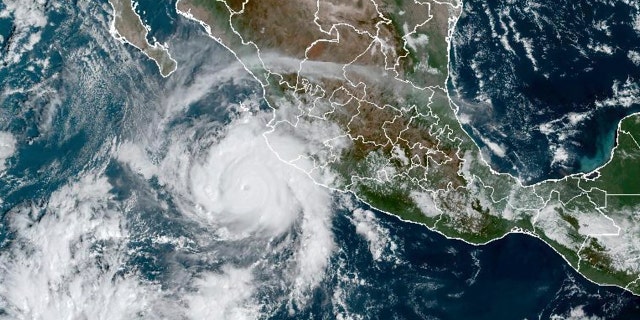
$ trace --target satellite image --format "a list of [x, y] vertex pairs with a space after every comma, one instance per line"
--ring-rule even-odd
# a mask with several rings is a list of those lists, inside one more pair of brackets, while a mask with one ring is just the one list
[[0, 319], [588, 319], [640, 319], [640, 0], [0, 0]]

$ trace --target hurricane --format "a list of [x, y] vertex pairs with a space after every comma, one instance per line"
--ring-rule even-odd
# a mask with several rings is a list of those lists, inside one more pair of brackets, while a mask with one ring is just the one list
[[[124, 41], [126, 33], [115, 35], [114, 7], [107, 1], [25, 1], [0, 1], [0, 245], [0, 319], [387, 319], [467, 319], [599, 317], [610, 314], [622, 317], [637, 314], [638, 298], [619, 288], [598, 286], [582, 276], [545, 243], [524, 234], [511, 234], [483, 246], [445, 237], [419, 223], [412, 223], [366, 202], [356, 193], [335, 188], [335, 181], [349, 183], [350, 178], [336, 174], [335, 165], [352, 172], [368, 170], [353, 163], [336, 161], [354, 143], [337, 124], [319, 120], [328, 109], [348, 106], [337, 94], [332, 106], [302, 101], [296, 104], [267, 97], [267, 87], [243, 60], [249, 53], [232, 51], [200, 24], [177, 12], [175, 1], [134, 1], [132, 8], [146, 36], [136, 39], [156, 51]], [[302, 61], [274, 51], [264, 53], [266, 63], [286, 73], [302, 68]], [[331, 63], [311, 62], [304, 67], [313, 78], [329, 74], [335, 81], [346, 71]], [[168, 54], [177, 68], [162, 75], [152, 54]], [[382, 77], [365, 67], [353, 71], [365, 81]], [[573, 120], [563, 118], [548, 125], [549, 131]], [[423, 45], [438, 39], [420, 37], [412, 45]], [[302, 110], [312, 110], [315, 117], [301, 118]], [[409, 161], [398, 148], [396, 161]], [[480, 119], [472, 112], [468, 125]], [[622, 81], [620, 99], [626, 98]]]
[[[305, 305], [312, 291], [321, 281], [335, 246], [331, 230], [331, 220], [335, 203], [330, 190], [317, 184], [303, 171], [281, 159], [273, 149], [301, 152], [308, 145], [294, 136], [284, 136], [274, 132], [268, 125], [273, 115], [262, 105], [251, 100], [219, 105], [171, 105], [176, 101], [190, 101], [184, 94], [194, 97], [205, 97], [211, 88], [222, 86], [239, 87], [256, 85], [219, 75], [238, 71], [238, 64], [218, 69], [218, 75], [214, 80], [204, 72], [201, 79], [193, 79], [179, 84], [182, 90], [171, 91], [160, 100], [170, 112], [163, 113], [164, 118], [159, 116], [142, 137], [121, 141], [116, 151], [118, 162], [131, 170], [154, 189], [154, 182], [164, 190], [171, 191], [167, 195], [179, 213], [177, 218], [185, 225], [195, 225], [201, 233], [196, 236], [199, 247], [216, 255], [221, 271], [196, 275], [197, 291], [220, 297], [222, 302], [210, 304], [197, 294], [189, 297], [190, 312], [200, 309], [201, 315], [227, 317], [240, 314], [247, 316], [265, 308], [255, 299], [261, 290], [282, 290], [290, 309]], [[228, 116], [225, 121], [192, 121], [184, 115], [205, 111], [201, 116], [206, 120], [211, 109], [224, 109]], [[283, 273], [279, 276], [270, 275], [268, 280], [261, 280], [261, 275], [276, 267]], [[233, 252], [241, 249], [243, 253], [238, 256]]]
[[[277, 158], [266, 143], [259, 130], [265, 125], [260, 126], [248, 119], [241, 119], [241, 124], [234, 127], [223, 141], [209, 150], [203, 163], [195, 163], [189, 172], [190, 190], [199, 209], [200, 218], [206, 221], [223, 222], [236, 232], [260, 232], [268, 234], [279, 234], [290, 228], [293, 222], [305, 211], [317, 215], [315, 211], [328, 210], [321, 204], [328, 202], [328, 195], [305, 176]], [[301, 143], [291, 139], [281, 142], [294, 146]], [[311, 204], [304, 204], [311, 200]]]

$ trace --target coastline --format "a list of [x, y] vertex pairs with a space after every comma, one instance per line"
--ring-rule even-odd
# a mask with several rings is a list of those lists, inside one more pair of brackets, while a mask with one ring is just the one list
[[[157, 41], [152, 44], [147, 40], [148, 33], [150, 28], [143, 23], [142, 19], [135, 9], [137, 3], [132, 0], [107, 0], [111, 7], [113, 14], [110, 25], [109, 32], [112, 37], [123, 44], [127, 44], [132, 46], [142, 53], [155, 63], [159, 70], [160, 75], [164, 78], [169, 77], [178, 67], [176, 60], [172, 58], [168, 49], [168, 45], [157, 42]], [[127, 6], [126, 10], [130, 9], [132, 14], [136, 17], [137, 21], [133, 21], [136, 27], [144, 30], [144, 34], [137, 34], [143, 39], [134, 40], [122, 34], [122, 30], [117, 27], [117, 20], [123, 18], [115, 6]], [[143, 32], [140, 29], [138, 33]]]
[[[575, 268], [569, 259], [539, 235], [531, 231], [515, 227], [499, 236], [486, 241], [477, 242], [469, 241], [460, 237], [452, 236], [435, 227], [430, 226], [424, 223], [406, 219], [396, 213], [383, 210], [369, 202], [356, 193], [352, 190], [343, 190], [318, 182], [307, 172], [305, 172], [314, 183], [329, 189], [335, 192], [348, 192], [356, 196], [359, 200], [377, 210], [396, 217], [402, 221], [423, 225], [428, 229], [444, 236], [448, 239], [460, 240], [466, 243], [476, 246], [484, 245], [503, 238], [512, 233], [518, 233], [527, 234], [536, 238], [544, 242], [563, 258], [571, 267], [591, 282], [600, 285], [604, 285], [618, 287], [630, 292], [636, 296], [640, 296], [640, 294], [631, 290], [629, 286], [638, 280], [629, 283], [624, 287], [620, 285], [611, 283], [599, 283], [589, 278], [580, 271], [580, 262]], [[526, 185], [519, 179], [507, 173], [501, 173], [493, 169], [481, 154], [483, 162], [494, 175], [507, 175], [514, 179], [521, 188], [533, 188], [542, 184], [552, 182], [565, 182], [573, 178], [583, 178], [605, 167], [613, 160], [614, 154], [618, 147], [617, 139], [619, 139], [619, 134], [616, 137], [616, 145], [610, 150], [608, 160], [596, 169], [589, 172], [584, 172], [576, 173], [557, 179], [550, 179], [530, 185]], [[211, 27], [204, 22], [197, 19], [188, 12], [185, 12], [178, 9], [178, 5], [181, 0], [177, 0], [176, 9], [178, 13], [184, 17], [200, 24], [204, 28], [210, 38], [219, 43], [232, 52], [247, 71], [262, 85], [264, 95], [267, 91], [266, 86], [244, 63], [238, 56], [236, 52], [223, 43], [221, 39], [217, 38], [212, 34]], [[624, 119], [637, 115], [640, 113], [635, 113], [625, 117], [618, 122], [618, 132]], [[276, 151], [272, 150], [276, 154], [280, 160], [292, 166], [293, 164], [281, 158]], [[269, 125], [270, 130], [264, 134], [267, 139], [266, 134], [276, 129], [271, 125]], [[451, 100], [448, 89], [445, 89], [445, 91], [450, 102]], [[451, 49], [451, 39], [447, 40], [449, 45], [447, 51]], [[460, 120], [456, 111], [456, 120], [460, 125]], [[248, 44], [241, 36], [243, 44]], [[470, 137], [467, 131], [464, 132]], [[450, 68], [449, 63], [446, 68]], [[236, 35], [240, 36], [235, 30]], [[474, 142], [475, 146], [480, 147]], [[455, 23], [451, 28], [455, 27]]]

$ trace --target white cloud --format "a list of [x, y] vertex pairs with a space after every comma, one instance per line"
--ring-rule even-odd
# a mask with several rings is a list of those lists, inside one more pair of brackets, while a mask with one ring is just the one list
[[491, 150], [491, 152], [497, 156], [502, 158], [506, 156], [506, 151], [504, 147], [499, 144], [492, 141], [487, 138], [483, 137], [480, 137], [481, 141]]
[[39, 30], [47, 24], [47, 19], [45, 13], [46, 0], [7, 0], [3, 1], [5, 9], [0, 12], [0, 18], [12, 18], [13, 27], [15, 28], [6, 55], [3, 60], [9, 63], [15, 63], [19, 62], [23, 54], [33, 49], [35, 45], [39, 42], [42, 30]]
[[4, 132], [0, 131], [0, 173], [6, 169], [6, 159], [10, 158], [15, 153], [16, 149], [16, 140], [14, 136], [8, 132]]
[[627, 108], [640, 103], [640, 87], [637, 82], [632, 81], [629, 77], [624, 83], [620, 83], [620, 81], [615, 80], [612, 86], [613, 96], [607, 99], [596, 101], [595, 104], [598, 107], [617, 107], [621, 106]]
[[633, 18], [633, 20], [631, 23], [631, 25], [635, 31], [639, 34], [640, 34], [640, 13], [636, 13]]
[[552, 154], [553, 152], [552, 165], [554, 165], [558, 164], [562, 165], [566, 164], [569, 159], [569, 154], [566, 149], [562, 148], [564, 147], [552, 145], [551, 148]]
[[17, 237], [8, 249], [0, 257], [0, 266], [2, 270], [0, 292], [0, 302], [11, 318], [26, 319], [116, 319], [131, 318], [140, 313], [149, 315], [151, 303], [157, 298], [157, 289], [150, 285], [144, 286], [133, 277], [118, 277], [117, 273], [123, 263], [124, 241], [128, 238], [119, 214], [111, 204], [110, 185], [105, 178], [89, 175], [58, 190], [51, 196], [42, 217], [38, 218], [40, 209], [35, 207], [25, 207], [10, 213], [10, 225]]
[[586, 112], [580, 113], [571, 112], [566, 115], [571, 125], [575, 125], [587, 119], [591, 116], [590, 112]]
[[595, 45], [591, 44], [588, 44], [587, 47], [595, 52], [602, 53], [609, 55], [613, 54], [613, 53], [615, 49], [611, 46], [607, 44], [599, 44]]
[[[252, 240], [276, 237], [289, 232], [300, 232], [300, 241], [290, 242], [286, 245], [294, 250], [292, 258], [285, 263], [289, 280], [293, 281], [288, 295], [292, 304], [305, 304], [310, 297], [311, 290], [323, 279], [330, 256], [335, 248], [331, 228], [332, 200], [329, 190], [317, 185], [305, 173], [277, 157], [270, 147], [275, 144], [280, 149], [303, 150], [309, 146], [305, 142], [294, 137], [271, 132], [269, 145], [263, 135], [269, 113], [252, 114], [245, 113], [218, 133], [200, 140], [189, 140], [201, 122], [194, 128], [172, 130], [168, 150], [163, 158], [157, 159], [153, 151], [141, 151], [145, 147], [128, 142], [121, 145], [118, 158], [146, 178], [156, 176], [162, 185], [175, 195], [182, 214], [187, 218], [210, 230], [221, 241]], [[253, 283], [249, 286], [230, 286], [226, 294], [230, 298], [221, 308], [231, 317], [240, 316], [254, 309], [249, 298], [244, 293], [249, 292], [261, 283]], [[203, 307], [202, 302], [212, 299], [208, 294], [219, 295], [202, 280], [195, 283], [203, 296], [191, 295], [189, 302], [205, 314], [214, 314], [212, 309]], [[221, 273], [202, 276], [202, 279], [212, 279], [223, 284], [230, 279], [238, 277], [249, 283], [247, 272], [229, 268]], [[163, 145], [150, 139], [150, 145]]]
[[411, 198], [421, 210], [424, 215], [430, 217], [436, 217], [442, 213], [438, 208], [435, 203], [432, 193], [426, 192], [417, 192], [415, 191], [410, 194]]
[[[359, 208], [356, 208], [352, 213], [352, 217], [351, 222], [356, 226], [356, 233], [362, 236], [368, 242], [370, 251], [374, 260], [380, 261], [384, 258], [388, 259], [392, 257], [390, 253], [396, 250], [397, 246], [391, 239], [387, 229], [380, 225], [380, 222], [375, 217], [373, 212]], [[391, 252], [385, 252], [388, 248]]]
[[[223, 139], [209, 149], [206, 160], [194, 163], [189, 172], [189, 192], [201, 210], [195, 210], [201, 221], [221, 223], [237, 235], [262, 231], [269, 235], [281, 233], [288, 229], [304, 210], [315, 210], [314, 207], [324, 208], [323, 201], [327, 200], [327, 192], [314, 184], [308, 177], [276, 157], [267, 144], [262, 134], [266, 127], [261, 122], [246, 118], [232, 125]], [[280, 143], [292, 147], [301, 146], [301, 142], [289, 137], [281, 137]], [[307, 205], [311, 200], [315, 205]]]
[[254, 290], [253, 283], [254, 280], [250, 269], [239, 269], [226, 266], [222, 273], [207, 273], [198, 277], [194, 283], [196, 291], [187, 293], [184, 298], [188, 305], [186, 314], [192, 319], [254, 319], [258, 318], [260, 309], [250, 300]]
[[568, 311], [566, 314], [562, 315], [552, 315], [550, 318], [553, 320], [602, 320], [603, 318], [591, 315], [589, 315], [583, 310], [584, 306], [577, 306]]
[[627, 56], [631, 62], [635, 64], [636, 66], [640, 66], [640, 52], [631, 50], [629, 52], [628, 50]]

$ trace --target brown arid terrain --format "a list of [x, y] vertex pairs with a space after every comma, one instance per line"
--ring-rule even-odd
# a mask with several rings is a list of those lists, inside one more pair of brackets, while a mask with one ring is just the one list
[[[407, 220], [423, 224], [450, 237], [478, 244], [495, 240], [511, 232], [528, 233], [543, 240], [559, 253], [575, 268], [597, 282], [629, 287], [640, 282], [640, 268], [622, 268], [630, 257], [627, 250], [621, 251], [618, 241], [632, 241], [632, 233], [620, 233], [617, 223], [630, 223], [633, 219], [620, 206], [605, 209], [601, 203], [609, 199], [605, 190], [610, 187], [608, 176], [601, 180], [605, 184], [601, 189], [588, 188], [589, 182], [579, 175], [526, 187], [513, 176], [493, 171], [483, 158], [481, 150], [463, 129], [447, 93], [450, 36], [461, 10], [460, 2], [369, 0], [348, 1], [312, 0], [179, 0], [176, 6], [179, 13], [200, 23], [211, 37], [230, 50], [263, 87], [266, 100], [274, 110], [274, 118], [268, 126], [273, 130], [302, 135], [313, 145], [303, 157], [314, 159], [315, 168], [301, 168], [314, 178], [326, 170], [338, 176], [329, 183], [319, 182], [335, 189], [350, 191], [369, 204]], [[317, 128], [310, 134], [302, 128]], [[605, 230], [604, 234], [588, 231]]]
[[[338, 167], [347, 183], [357, 175], [357, 168], [367, 165], [375, 155], [381, 155], [394, 170], [408, 174], [424, 188], [434, 191], [456, 190], [467, 183], [460, 173], [464, 160], [459, 148], [462, 142], [458, 136], [466, 137], [458, 123], [446, 119], [455, 118], [444, 91], [447, 68], [428, 67], [431, 76], [422, 76], [417, 65], [424, 64], [433, 48], [439, 49], [445, 60], [450, 17], [460, 9], [450, 4], [408, 1], [400, 3], [368, 0], [349, 1], [227, 1], [182, 0], [176, 5], [179, 11], [202, 23], [213, 37], [239, 55], [239, 59], [246, 61], [259, 60], [264, 68], [270, 72], [266, 75], [247, 66], [266, 86], [267, 100], [276, 111], [276, 120], [285, 120], [292, 123], [300, 119], [315, 119], [337, 124], [350, 138], [352, 147], [342, 152]], [[299, 105], [298, 112], [282, 111], [283, 105]], [[283, 67], [285, 59], [292, 67]], [[420, 45], [429, 47], [421, 51]]]
[[140, 18], [133, 8], [131, 0], [108, 0], [114, 11], [114, 18], [111, 32], [122, 41], [130, 44], [137, 48], [155, 62], [160, 70], [161, 75], [165, 77], [170, 75], [177, 67], [176, 61], [172, 59], [167, 48], [159, 43], [150, 44], [147, 38], [148, 32]]
[[[354, 155], [364, 155], [379, 149], [388, 154], [396, 143], [409, 153], [409, 157], [421, 165], [446, 166], [453, 167], [445, 170], [455, 175], [462, 160], [456, 155], [456, 149], [438, 150], [438, 139], [422, 124], [418, 125], [412, 120], [418, 113], [414, 106], [414, 113], [400, 112], [399, 108], [412, 108], [397, 103], [408, 85], [393, 80], [406, 78], [402, 66], [413, 66], [401, 28], [412, 30], [423, 28], [428, 24], [430, 29], [441, 33], [440, 39], [446, 37], [448, 12], [443, 10], [444, 6], [436, 6], [446, 18], [436, 18], [429, 12], [432, 4], [408, 2], [403, 15], [403, 27], [386, 17], [392, 14], [381, 10], [397, 10], [396, 4], [361, 0], [355, 1], [287, 1], [279, 0], [257, 1], [226, 1], [181, 0], [177, 6], [178, 10], [188, 12], [194, 17], [212, 28], [211, 34], [224, 35], [229, 26], [239, 34], [245, 43], [252, 43], [263, 52], [276, 52], [280, 55], [300, 61], [299, 73], [278, 73], [277, 77], [282, 77], [278, 88], [298, 94], [306, 83], [313, 83], [324, 90], [311, 94], [316, 104], [322, 104], [322, 99], [335, 98], [335, 91], [348, 96], [348, 102], [338, 107], [334, 107], [323, 115], [338, 123], [354, 139]], [[341, 80], [318, 76], [304, 78], [307, 70], [316, 68], [311, 62], [330, 63], [339, 67], [343, 72]], [[233, 39], [220, 39], [225, 45], [234, 46]], [[296, 99], [305, 99], [304, 95], [299, 95]], [[432, 26], [431, 19], [439, 25]], [[424, 101], [429, 99], [427, 91]], [[327, 100], [324, 105], [332, 105]], [[267, 59], [261, 59], [268, 65]]]

